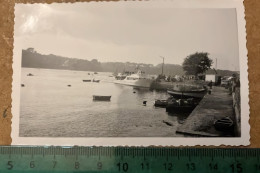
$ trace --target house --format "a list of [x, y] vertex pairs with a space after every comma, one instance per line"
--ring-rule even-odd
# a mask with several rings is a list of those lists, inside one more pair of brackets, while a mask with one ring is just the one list
[[210, 82], [211, 81], [216, 85], [220, 84], [221, 80], [221, 77], [215, 69], [208, 69], [210, 70], [206, 71], [205, 76], [205, 81]]

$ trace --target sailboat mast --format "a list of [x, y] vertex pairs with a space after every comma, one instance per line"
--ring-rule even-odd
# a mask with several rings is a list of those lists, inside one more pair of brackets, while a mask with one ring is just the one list
[[216, 60], [216, 64], [214, 65], [216, 65], [215, 69], [217, 69], [217, 57]]
[[164, 57], [163, 56], [159, 56], [163, 59], [162, 68], [162, 76], [164, 73]]

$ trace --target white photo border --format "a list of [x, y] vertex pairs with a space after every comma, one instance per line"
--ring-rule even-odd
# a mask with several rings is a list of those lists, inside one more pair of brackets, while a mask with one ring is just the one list
[[[239, 48], [240, 73], [241, 89], [241, 137], [167, 137], [80, 137], [82, 138], [74, 137], [23, 137], [19, 137], [19, 125], [20, 103], [20, 97], [21, 65], [21, 55], [17, 58], [14, 54], [13, 61], [12, 103], [12, 131], [11, 135], [12, 139], [12, 145], [41, 145], [68, 146], [72, 146], [76, 145], [81, 146], [193, 146], [197, 145], [204, 146], [216, 146], [223, 145], [238, 146], [242, 145], [245, 146], [250, 144], [249, 105], [249, 93], [248, 70], [248, 60], [247, 58], [245, 18], [243, 0], [171, 0], [167, 1], [130, 1], [108, 2], [78, 2], [81, 3], [128, 3], [129, 6], [132, 3], [140, 3], [140, 8], [153, 7], [160, 7], [185, 8], [235, 8], [237, 13], [238, 36]], [[24, 5], [22, 4], [16, 4], [15, 6]], [[16, 49], [14, 40], [14, 50]]]

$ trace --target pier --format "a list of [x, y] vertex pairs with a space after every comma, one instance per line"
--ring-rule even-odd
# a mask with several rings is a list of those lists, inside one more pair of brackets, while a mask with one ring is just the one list
[[204, 96], [204, 97], [199, 104], [193, 111], [182, 125], [177, 128], [177, 133], [181, 133], [186, 135], [199, 136], [212, 137], [229, 136], [233, 136], [234, 132], [227, 133], [225, 132], [217, 131], [214, 126], [214, 122], [217, 120], [228, 116], [232, 119], [234, 123], [236, 122], [234, 113], [233, 108], [233, 100], [231, 94], [230, 96], [228, 90], [222, 87], [213, 87], [212, 92], [212, 93]]

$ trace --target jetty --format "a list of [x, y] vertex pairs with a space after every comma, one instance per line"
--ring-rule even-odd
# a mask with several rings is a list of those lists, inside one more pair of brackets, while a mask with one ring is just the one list
[[228, 117], [233, 120], [234, 124], [236, 122], [234, 113], [233, 108], [233, 100], [232, 95], [229, 94], [228, 90], [222, 87], [216, 87], [218, 86], [214, 87], [213, 88], [211, 94], [209, 94], [205, 95], [203, 99], [201, 100], [199, 104], [192, 112], [186, 120], [182, 125], [178, 127], [176, 133], [181, 133], [185, 135], [200, 136], [209, 137], [213, 137], [234, 136], [233, 132], [223, 132], [216, 130], [214, 126], [214, 122], [222, 118]]

